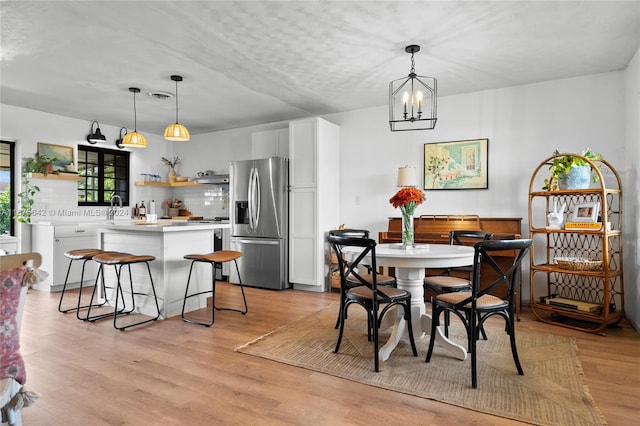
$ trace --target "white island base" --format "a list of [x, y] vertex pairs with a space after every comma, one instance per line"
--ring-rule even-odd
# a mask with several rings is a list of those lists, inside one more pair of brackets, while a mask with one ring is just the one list
[[[184, 255], [194, 253], [210, 253], [214, 251], [214, 233], [216, 229], [229, 228], [228, 224], [184, 224], [148, 225], [123, 224], [102, 226], [100, 230], [100, 243], [103, 250], [124, 252], [139, 255], [147, 255], [156, 256], [155, 260], [149, 263], [162, 319], [181, 314], [185, 288], [191, 262], [183, 258]], [[195, 263], [192, 275], [190, 291], [194, 293], [211, 289], [212, 269], [209, 264]], [[134, 264], [131, 268], [135, 292], [152, 294], [148, 273], [144, 264]], [[144, 296], [136, 296], [135, 300], [137, 311], [144, 314], [155, 316], [155, 307], [152, 299]], [[207, 294], [202, 296], [189, 298], [185, 308], [185, 312], [205, 308], [206, 304]], [[113, 267], [105, 267], [106, 286], [115, 288], [116, 278]], [[122, 274], [123, 291], [127, 292], [128, 284], [128, 274], [127, 267], [123, 267]], [[109, 296], [113, 294], [113, 290], [106, 289]], [[130, 295], [125, 293], [125, 300], [130, 300]]]

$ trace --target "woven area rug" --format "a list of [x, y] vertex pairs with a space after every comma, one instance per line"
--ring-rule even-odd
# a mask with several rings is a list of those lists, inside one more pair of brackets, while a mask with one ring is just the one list
[[[470, 359], [462, 361], [453, 358], [442, 348], [436, 346], [430, 363], [424, 363], [428, 342], [426, 338], [418, 342], [418, 357], [413, 357], [408, 343], [401, 342], [386, 362], [381, 362], [380, 373], [373, 372], [373, 350], [365, 335], [366, 320], [362, 309], [351, 308], [339, 354], [332, 353], [338, 332], [334, 329], [337, 307], [330, 307], [298, 321], [291, 323], [240, 347], [236, 351], [336, 376], [361, 383], [430, 399], [485, 413], [539, 425], [590, 425], [606, 423], [586, 387], [574, 339], [517, 330], [518, 351], [525, 376], [518, 376], [511, 354], [508, 337], [502, 327], [486, 327], [488, 341], [478, 341], [478, 389], [471, 389]], [[463, 327], [452, 325], [449, 334], [453, 340], [466, 346]], [[380, 340], [386, 341], [387, 333]]]

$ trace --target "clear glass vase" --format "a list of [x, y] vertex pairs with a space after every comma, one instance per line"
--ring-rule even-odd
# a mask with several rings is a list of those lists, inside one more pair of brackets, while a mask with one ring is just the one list
[[414, 225], [413, 214], [404, 209], [401, 209], [402, 215], [402, 245], [407, 248], [414, 247]]

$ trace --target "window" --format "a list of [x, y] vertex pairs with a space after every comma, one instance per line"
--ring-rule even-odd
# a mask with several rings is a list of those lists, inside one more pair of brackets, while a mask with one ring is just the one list
[[86, 180], [78, 182], [78, 206], [110, 206], [112, 196], [116, 194], [121, 198], [124, 206], [129, 205], [129, 161], [130, 153], [125, 151], [116, 151], [107, 149], [85, 146], [78, 146], [78, 174]]
[[14, 180], [15, 166], [15, 143], [11, 141], [0, 140], [0, 234], [4, 234], [15, 235], [14, 222], [12, 219], [15, 208], [15, 184]]

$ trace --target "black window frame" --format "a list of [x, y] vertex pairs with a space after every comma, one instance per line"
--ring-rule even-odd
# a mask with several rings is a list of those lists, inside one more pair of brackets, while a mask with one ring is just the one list
[[[130, 151], [120, 151], [92, 146], [78, 145], [78, 170], [83, 181], [78, 182], [77, 191], [78, 206], [110, 206], [111, 202], [111, 198], [114, 193], [121, 197], [123, 206], [128, 206], [130, 202], [130, 186], [131, 182], [130, 175]], [[113, 165], [107, 163], [106, 156], [113, 156], [117, 168], [124, 169], [119, 173], [114, 172], [112, 177], [108, 177], [108, 173], [107, 168]], [[111, 192], [105, 189], [105, 179], [114, 179], [114, 186], [118, 188]], [[87, 160], [87, 153], [97, 153], [97, 163], [90, 163]], [[89, 192], [95, 192], [97, 196], [95, 201], [87, 201], [87, 196]], [[94, 169], [95, 173], [90, 175], [85, 172], [88, 164]], [[97, 183], [97, 188], [91, 188], [90, 180], [95, 180]], [[84, 199], [81, 198], [81, 193], [85, 195]]]
[[16, 235], [16, 221], [13, 217], [16, 211], [17, 204], [16, 185], [16, 180], [20, 175], [16, 168], [16, 145], [15, 141], [6, 139], [0, 139], [0, 142], [7, 144], [9, 151], [9, 175], [10, 177], [8, 186], [10, 195], [10, 201], [9, 210], [1, 212], [0, 214], [10, 214], [9, 223], [9, 235], [14, 236]]

